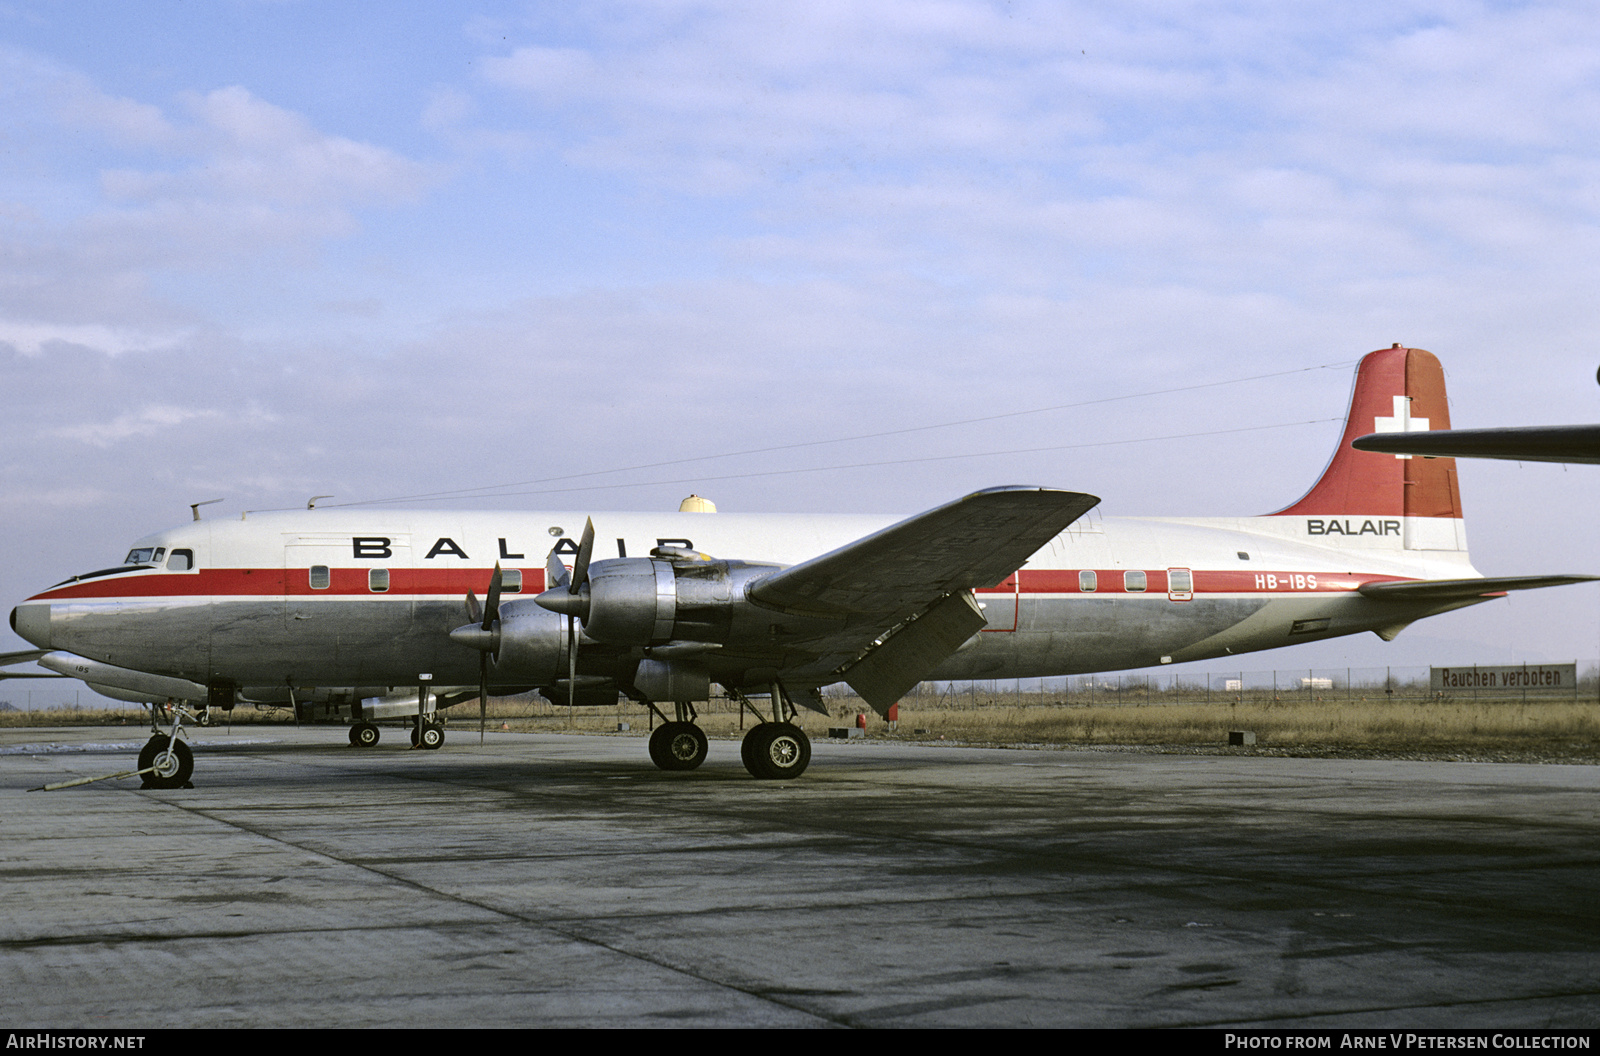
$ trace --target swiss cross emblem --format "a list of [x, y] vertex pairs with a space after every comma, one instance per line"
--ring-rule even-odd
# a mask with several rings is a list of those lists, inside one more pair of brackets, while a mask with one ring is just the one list
[[[1428, 431], [1430, 427], [1428, 417], [1412, 417], [1410, 413], [1411, 397], [1393, 396], [1393, 406], [1394, 412], [1392, 417], [1374, 417], [1374, 433], [1387, 433], [1421, 431]], [[1396, 454], [1397, 459], [1409, 459], [1413, 456], [1406, 454]]]

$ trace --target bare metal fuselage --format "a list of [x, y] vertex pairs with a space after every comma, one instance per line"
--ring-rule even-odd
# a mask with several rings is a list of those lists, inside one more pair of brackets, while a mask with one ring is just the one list
[[[36, 645], [151, 674], [239, 686], [399, 686], [429, 674], [436, 685], [478, 683], [480, 655], [451, 641], [448, 632], [468, 622], [465, 594], [484, 595], [495, 564], [521, 575], [520, 590], [505, 594], [530, 619], [547, 619], [563, 652], [565, 618], [533, 612], [530, 599], [542, 589], [546, 554], [569, 552], [583, 515], [564, 513], [361, 513], [321, 510], [189, 524], [139, 540], [136, 546], [191, 552], [190, 568], [177, 570], [154, 564], [68, 581], [19, 605], [15, 628]], [[1005, 583], [977, 592], [988, 625], [930, 674], [937, 679], [1034, 677], [1133, 668], [1243, 653], [1370, 630], [1388, 636], [1415, 619], [1477, 601], [1377, 601], [1356, 592], [1365, 582], [1476, 577], [1461, 543], [1460, 525], [1350, 517], [1330, 533], [1330, 519], [1274, 516], [1230, 519], [1085, 519], [1056, 537]], [[880, 516], [673, 514], [594, 514], [600, 551], [639, 556], [662, 544], [784, 567], [834, 549], [890, 524]], [[737, 651], [707, 660], [715, 681], [758, 685], [772, 677], [769, 658]], [[507, 671], [499, 683], [537, 682]], [[608, 671], [629, 658], [611, 655]], [[811, 682], [832, 681], [811, 671]]]

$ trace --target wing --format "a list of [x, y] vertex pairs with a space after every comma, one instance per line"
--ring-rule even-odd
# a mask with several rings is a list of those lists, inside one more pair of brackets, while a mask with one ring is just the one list
[[831, 552], [790, 567], [756, 583], [749, 592], [754, 601], [798, 616], [908, 615], [953, 592], [997, 584], [1016, 570], [1038, 549], [1098, 503], [1097, 496], [1039, 488], [1007, 487], [982, 490], [908, 519]]
[[818, 658], [792, 674], [803, 680], [831, 681], [841, 677], [881, 713], [986, 624], [971, 589], [995, 585], [1022, 566], [1030, 556], [1100, 501], [1096, 496], [1043, 488], [1005, 487], [977, 492], [899, 523], [836, 550], [770, 575], [749, 587], [749, 600], [791, 615], [838, 619], [837, 629], [797, 643]]

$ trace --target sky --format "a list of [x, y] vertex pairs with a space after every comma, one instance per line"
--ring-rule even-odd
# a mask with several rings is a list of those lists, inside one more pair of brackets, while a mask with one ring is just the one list
[[[1106, 515], [1238, 516], [1279, 510], [1307, 490], [1332, 453], [1358, 357], [1398, 341], [1441, 357], [1457, 427], [1600, 421], [1600, 21], [1583, 2], [1522, 3], [1016, 2], [596, 3], [0, 0], [0, 502], [12, 557], [0, 570], [0, 597], [14, 603], [70, 574], [118, 562], [132, 538], [186, 521], [190, 502], [222, 498], [206, 515], [482, 488], [450, 508], [671, 510], [692, 490], [730, 511], [915, 512], [993, 484], [1038, 484], [1096, 493]], [[1418, 624], [1389, 644], [1367, 635], [1251, 657], [1254, 668], [1566, 660], [1600, 657], [1600, 586], [1532, 592]], [[1596, 467], [1478, 462], [1460, 467], [1472, 558], [1485, 575], [1598, 572]]]

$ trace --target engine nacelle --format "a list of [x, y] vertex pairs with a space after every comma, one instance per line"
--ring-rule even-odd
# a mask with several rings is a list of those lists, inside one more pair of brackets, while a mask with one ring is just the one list
[[732, 561], [671, 561], [659, 558], [621, 558], [594, 562], [576, 599], [558, 587], [537, 599], [540, 604], [573, 612], [582, 619], [584, 633], [591, 639], [613, 645], [644, 646], [672, 641], [727, 643], [733, 630], [737, 610], [749, 604], [745, 599], [745, 585], [772, 572], [778, 566]]
[[567, 652], [567, 622], [562, 616], [538, 606], [533, 599], [518, 599], [500, 605], [498, 628], [498, 652], [495, 669], [497, 681], [523, 683], [534, 685], [552, 683], [567, 676], [569, 662]]

